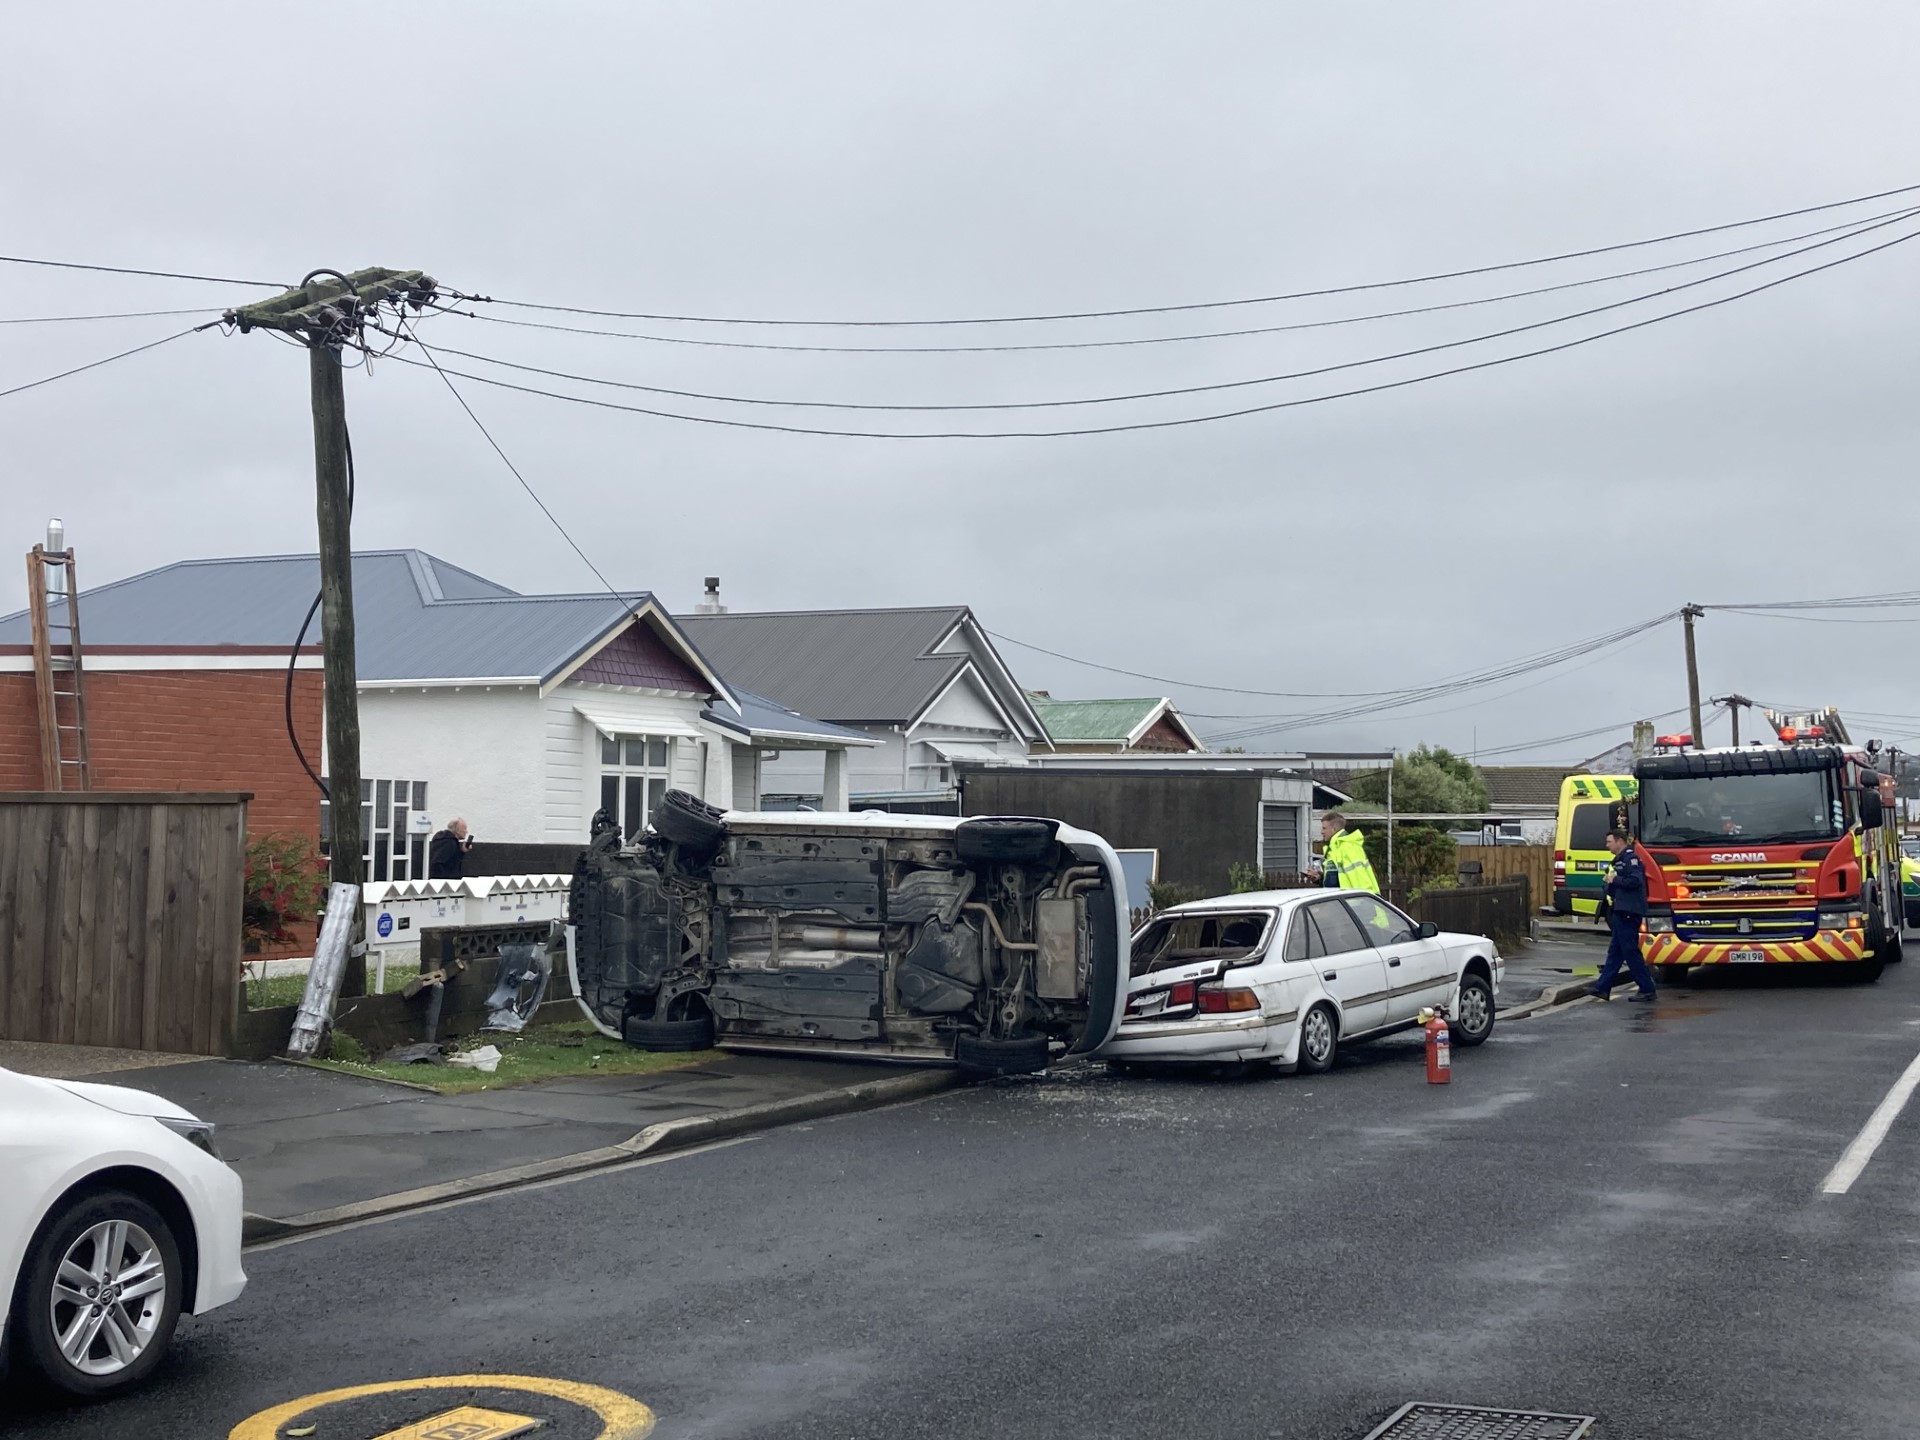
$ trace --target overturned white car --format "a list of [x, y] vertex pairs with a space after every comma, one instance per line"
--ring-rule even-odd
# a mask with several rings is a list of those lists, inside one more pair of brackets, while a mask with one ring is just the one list
[[720, 812], [679, 791], [667, 794], [640, 842], [625, 846], [611, 829], [596, 837], [575, 871], [566, 933], [576, 995], [601, 1031], [650, 1049], [751, 1048], [940, 1064], [1000, 1074], [1038, 1071], [1057, 1055], [1091, 1053], [1114, 1035], [1125, 1005], [1129, 919], [1119, 861], [1104, 839], [1050, 820], [1016, 817]]

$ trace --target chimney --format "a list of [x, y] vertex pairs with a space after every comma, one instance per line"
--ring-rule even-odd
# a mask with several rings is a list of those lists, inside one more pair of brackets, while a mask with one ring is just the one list
[[[57, 517], [50, 520], [47, 528], [46, 551], [52, 555], [64, 555], [67, 548], [63, 521]], [[66, 588], [66, 567], [62, 564], [50, 567], [47, 587], [49, 595], [65, 594]]]
[[705, 615], [722, 615], [727, 613], [727, 607], [721, 603], [719, 590], [720, 580], [717, 576], [705, 577], [705, 595], [696, 607], [696, 614]]

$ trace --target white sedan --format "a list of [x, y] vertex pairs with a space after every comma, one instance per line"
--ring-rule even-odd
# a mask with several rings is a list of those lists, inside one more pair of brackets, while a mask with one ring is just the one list
[[1422, 1007], [1444, 1006], [1454, 1046], [1477, 1046], [1490, 1037], [1504, 962], [1489, 937], [1442, 933], [1367, 892], [1319, 889], [1238, 894], [1179, 905], [1157, 915], [1133, 936], [1128, 1001], [1121, 1027], [1098, 1054], [1109, 1061], [1265, 1062], [1314, 1074], [1331, 1068], [1340, 1044], [1412, 1028]]
[[241, 1179], [216, 1155], [212, 1127], [166, 1099], [124, 1087], [34, 1078], [0, 1068], [0, 1281], [12, 1303], [0, 1319], [0, 1355], [22, 1360], [58, 1390], [87, 1398], [114, 1394], [139, 1383], [158, 1365], [181, 1314], [201, 1314], [238, 1297], [247, 1282], [240, 1261], [242, 1206]]

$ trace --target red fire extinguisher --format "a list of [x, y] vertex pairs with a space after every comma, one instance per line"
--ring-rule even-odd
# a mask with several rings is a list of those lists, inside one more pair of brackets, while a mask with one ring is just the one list
[[1427, 1080], [1429, 1084], [1445, 1084], [1451, 1081], [1451, 1055], [1450, 1036], [1443, 1009], [1435, 1008], [1422, 1011], [1423, 1029], [1426, 1039], [1426, 1058]]

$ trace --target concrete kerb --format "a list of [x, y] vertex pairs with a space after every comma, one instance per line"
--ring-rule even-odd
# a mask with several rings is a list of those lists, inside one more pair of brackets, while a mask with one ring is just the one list
[[648, 1155], [660, 1154], [795, 1123], [839, 1115], [929, 1096], [969, 1083], [971, 1077], [953, 1069], [916, 1071], [816, 1093], [651, 1125], [620, 1143], [284, 1218], [248, 1213], [243, 1217], [242, 1241], [249, 1245], [303, 1234], [614, 1165]]
[[1510, 1011], [1497, 1012], [1497, 1019], [1512, 1021], [1527, 1018], [1574, 1003], [1590, 995], [1594, 981], [1590, 979], [1579, 979], [1546, 988], [1536, 1000]]

